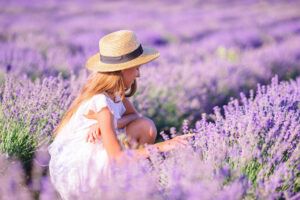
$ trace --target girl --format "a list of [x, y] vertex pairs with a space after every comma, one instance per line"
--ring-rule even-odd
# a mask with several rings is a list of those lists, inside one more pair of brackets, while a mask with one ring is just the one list
[[[156, 128], [154, 124], [151, 120], [140, 115], [127, 98], [133, 95], [137, 89], [136, 78], [140, 76], [139, 69], [141, 65], [149, 62], [159, 57], [159, 53], [153, 49], [142, 46], [138, 41], [134, 33], [128, 30], [121, 30], [107, 35], [100, 39], [99, 44], [99, 53], [88, 59], [86, 66], [92, 72], [79, 94], [65, 114], [63, 118], [54, 131], [55, 139], [49, 147], [49, 152], [51, 157], [49, 165], [49, 170], [52, 183], [64, 199], [69, 199], [73, 195], [79, 194], [88, 190], [97, 185], [95, 176], [88, 176], [92, 166], [98, 173], [107, 173], [108, 167], [111, 162], [120, 163], [125, 154], [124, 150], [128, 148], [132, 149], [136, 158], [146, 158], [148, 153], [143, 146], [145, 144], [152, 144], [162, 152], [168, 151], [180, 145], [187, 144], [186, 136], [178, 136], [170, 140], [161, 143], [153, 144], [157, 134]], [[124, 142], [124, 136], [130, 143], [126, 145]]]

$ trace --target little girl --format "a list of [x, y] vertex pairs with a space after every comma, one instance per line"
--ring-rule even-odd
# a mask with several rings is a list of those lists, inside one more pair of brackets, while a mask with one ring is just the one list
[[[63, 118], [54, 131], [55, 139], [49, 147], [50, 158], [49, 169], [51, 180], [56, 189], [64, 199], [69, 199], [73, 195], [79, 194], [97, 186], [96, 176], [90, 176], [89, 170], [91, 166], [99, 173], [107, 173], [111, 162], [119, 162], [124, 155], [124, 149], [129, 148], [133, 150], [135, 157], [139, 159], [148, 157], [148, 152], [143, 148], [143, 144], [152, 144], [158, 148], [162, 152], [168, 151], [180, 145], [186, 144], [186, 136], [178, 136], [170, 140], [164, 142], [153, 144], [155, 140], [157, 133], [154, 123], [150, 119], [140, 116], [127, 97], [133, 96], [137, 88], [136, 79], [140, 75], [139, 70], [140, 66], [153, 60], [159, 57], [159, 53], [153, 49], [142, 46], [138, 41], [134, 33], [128, 30], [122, 30], [108, 34], [99, 40], [99, 52], [88, 59], [86, 66], [92, 72], [79, 94], [65, 114]], [[126, 140], [131, 142], [129, 144], [124, 143]]]

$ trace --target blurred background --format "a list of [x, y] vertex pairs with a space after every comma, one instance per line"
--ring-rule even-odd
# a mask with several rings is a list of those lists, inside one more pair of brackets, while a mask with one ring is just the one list
[[237, 96], [239, 92], [254, 88], [257, 83], [267, 83], [274, 74], [278, 74], [281, 79], [295, 78], [299, 74], [300, 46], [299, 48], [300, 26], [299, 1], [198, 1], [192, 0], [182, 1], [178, 0], [154, 1], [91, 1], [84, 1], [13, 1], [1, 1], [0, 64], [2, 77], [6, 74], [13, 73], [19, 76], [27, 75], [32, 80], [45, 77], [56, 76], [60, 73], [64, 79], [69, 79], [74, 74], [84, 80], [86, 75], [82, 72], [87, 58], [97, 52], [99, 39], [106, 34], [121, 29], [129, 29], [135, 31], [140, 41], [146, 45], [156, 48], [161, 54], [160, 58], [142, 69], [142, 76], [138, 82], [139, 88], [137, 95], [132, 99], [140, 112], [155, 120], [159, 129], [174, 126], [179, 128], [184, 118], [195, 122], [202, 112], [211, 112], [214, 106], [224, 104], [232, 96]]
[[[250, 89], [255, 89], [258, 84], [269, 84], [273, 75], [278, 75], [279, 80], [295, 79], [300, 73], [300, 1], [284, 0], [257, 1], [253, 0], [214, 0], [210, 1], [192, 0], [157, 0], [145, 1], [139, 0], [123, 1], [113, 0], [109, 1], [89, 0], [64, 1], [52, 0], [43, 1], [33, 0], [26, 1], [18, 0], [6, 1], [2, 0], [0, 4], [0, 45], [1, 119], [2, 135], [7, 132], [23, 133], [22, 138], [30, 138], [30, 142], [20, 144], [19, 139], [16, 143], [5, 144], [4, 139], [0, 140], [1, 149], [7, 157], [16, 156], [23, 161], [32, 160], [35, 150], [50, 141], [53, 129], [57, 124], [88, 76], [88, 72], [84, 68], [87, 58], [97, 52], [99, 39], [106, 34], [121, 29], [129, 29], [135, 31], [141, 43], [156, 48], [161, 54], [160, 58], [141, 68], [141, 76], [138, 80], [138, 92], [131, 99], [138, 110], [144, 115], [154, 120], [159, 132], [164, 131], [168, 134], [170, 127], [175, 127], [178, 132], [182, 132], [182, 124], [195, 124], [206, 113], [208, 120], [215, 107], [224, 105], [232, 98], [239, 97], [240, 91], [249, 96]], [[29, 175], [33, 164], [25, 165], [25, 170]], [[21, 146], [26, 150], [15, 152]], [[32, 181], [30, 175], [27, 179], [28, 184]], [[161, 142], [161, 135], [156, 139]]]

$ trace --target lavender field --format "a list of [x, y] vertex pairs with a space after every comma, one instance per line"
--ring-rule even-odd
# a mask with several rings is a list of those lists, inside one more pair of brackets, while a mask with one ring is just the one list
[[158, 59], [142, 67], [137, 92], [131, 99], [142, 114], [154, 120], [161, 134], [156, 141], [164, 140], [175, 135], [195, 133], [196, 137], [189, 145], [164, 154], [157, 152], [150, 145], [146, 148], [152, 153], [150, 159], [132, 162], [122, 169], [114, 165], [110, 179], [99, 176], [100, 186], [89, 194], [78, 190], [71, 199], [245, 199], [300, 199], [300, 1], [227, 1], [223, 0], [205, 1], [186, 0], [144, 1], [98, 1], [94, 0], [62, 1], [54, 0], [42, 2], [35, 0], [26, 1], [16, 0], [8, 1], [0, 0], [0, 142], [0, 199], [61, 199], [51, 183], [48, 170], [49, 155], [46, 148], [52, 141], [52, 132], [87, 78], [89, 72], [83, 68], [87, 58], [98, 51], [98, 39], [106, 34], [121, 29], [129, 29], [135, 31], [140, 41], [157, 49], [161, 55]]

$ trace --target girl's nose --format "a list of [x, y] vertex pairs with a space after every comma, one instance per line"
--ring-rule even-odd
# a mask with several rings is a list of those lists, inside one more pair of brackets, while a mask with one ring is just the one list
[[140, 77], [140, 72], [139, 68], [137, 69], [137, 73], [136, 77]]

